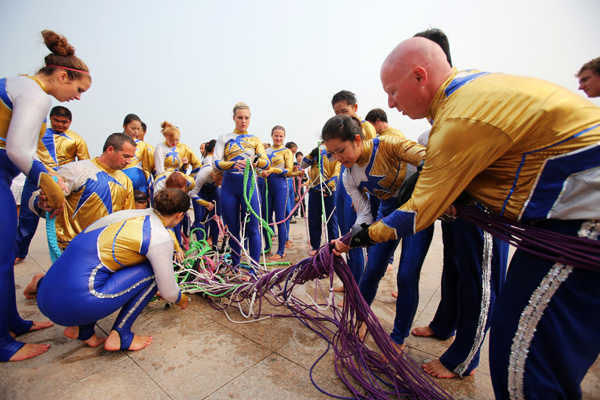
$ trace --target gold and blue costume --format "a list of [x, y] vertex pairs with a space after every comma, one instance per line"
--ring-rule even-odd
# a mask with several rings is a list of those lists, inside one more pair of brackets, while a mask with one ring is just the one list
[[[212, 176], [212, 156], [201, 168], [195, 177], [195, 187], [189, 194], [192, 201], [195, 216], [193, 228], [198, 230], [196, 234], [198, 240], [206, 240], [209, 234], [212, 239], [212, 243], [216, 245], [218, 240], [219, 231], [218, 222], [212, 218], [216, 215], [220, 215], [220, 192], [218, 187], [215, 183]], [[210, 203], [214, 203], [214, 208], [210, 211], [205, 207]], [[211, 219], [207, 225], [204, 225], [207, 218]]]
[[192, 168], [190, 175], [195, 176], [198, 172], [202, 164], [198, 157], [194, 154], [190, 147], [182, 143], [178, 143], [176, 146], [170, 147], [165, 142], [157, 144], [154, 154], [154, 160], [156, 175], [158, 175], [169, 169], [186, 173], [187, 171], [180, 170], [183, 167], [182, 160], [185, 156], [188, 160], [188, 165]]
[[329, 240], [337, 239], [339, 235], [337, 215], [334, 211], [336, 187], [340, 170], [340, 163], [334, 160], [330, 160], [325, 145], [319, 146], [319, 156], [314, 158], [310, 154], [304, 157], [301, 164], [303, 169], [310, 167], [309, 194], [309, 202], [308, 218], [309, 232], [311, 248], [316, 251], [320, 248], [322, 231], [321, 216], [324, 214], [327, 221], [326, 229]]
[[378, 136], [381, 137], [388, 135], [397, 135], [403, 137], [401, 138], [405, 138], [405, 136], [401, 131], [391, 127], [392, 126], [387, 126], [389, 127], [382, 131], [381, 131]]
[[[563, 234], [596, 238], [598, 233], [600, 185], [600, 108], [564, 88], [537, 79], [479, 72], [462, 72], [452, 74], [439, 89], [430, 105], [428, 119], [434, 120], [427, 148], [427, 161], [410, 200], [396, 211], [371, 227], [368, 234], [376, 241], [405, 236], [421, 229], [441, 215], [463, 190], [493, 213]], [[580, 381], [600, 352], [600, 276], [596, 273], [548, 261], [518, 249], [512, 259], [503, 292], [496, 304], [492, 318], [490, 346], [490, 366], [496, 398], [581, 398]]]
[[94, 333], [94, 326], [97, 321], [121, 309], [112, 328], [120, 334], [121, 349], [128, 349], [134, 337], [131, 327], [137, 317], [159, 288], [162, 297], [169, 302], [182, 303], [188, 300], [181, 292], [173, 274], [173, 261], [174, 243], [160, 216], [151, 209], [116, 212], [95, 222], [75, 238], [63, 254], [51, 267], [38, 284], [37, 302], [41, 312], [57, 324], [65, 326], [79, 326], [79, 340], [88, 340]]
[[[85, 160], [90, 158], [88, 148], [84, 139], [76, 133], [70, 130], [60, 133], [48, 127], [43, 137], [39, 140], [37, 148], [37, 157], [47, 168], [51, 168], [55, 170], [60, 166], [78, 160]], [[19, 215], [19, 221], [16, 239], [15, 257], [20, 258], [24, 258], [27, 256], [30, 243], [36, 231], [40, 217], [26, 206], [21, 208]], [[22, 204], [27, 205], [33, 193], [39, 189], [31, 180], [26, 180], [22, 195]]]
[[135, 139], [136, 147], [135, 155], [130, 163], [123, 171], [132, 181], [134, 190], [139, 190], [149, 195], [150, 193], [148, 183], [155, 167], [154, 164], [154, 153], [151, 149], [151, 146], [144, 142], [138, 139]]
[[[356, 225], [373, 223], [370, 196], [378, 198], [380, 202], [376, 218], [380, 219], [388, 215], [396, 209], [398, 192], [406, 176], [407, 164], [416, 165], [424, 159], [425, 147], [405, 139], [403, 135], [391, 134], [363, 142], [363, 152], [353, 166], [344, 172], [343, 179], [345, 187], [357, 212]], [[391, 338], [398, 344], [403, 344], [412, 324], [417, 308], [419, 298], [418, 285], [421, 268], [433, 235], [432, 229], [428, 229], [402, 239], [402, 249], [397, 278], [398, 290], [398, 298], [396, 302], [396, 314]], [[390, 259], [399, 244], [399, 240], [395, 239], [374, 245], [369, 251], [369, 256], [364, 272], [360, 277], [359, 288], [366, 302], [370, 305], [375, 298], [379, 283], [386, 271]]]
[[[258, 162], [258, 168], [265, 169], [269, 167], [270, 163], [263, 146], [259, 138], [246, 132], [235, 131], [218, 137], [213, 156], [213, 168], [224, 172], [221, 188], [222, 196], [221, 195], [223, 217], [231, 235], [236, 239], [229, 242], [232, 252], [232, 260], [234, 268], [239, 265], [241, 250], [239, 243], [240, 239], [240, 221], [245, 220], [246, 214], [250, 215], [249, 220], [246, 224], [246, 236], [248, 240], [250, 257], [256, 261], [260, 258], [261, 242], [258, 219], [247, 211], [247, 203], [243, 197], [244, 185], [243, 171], [233, 168], [238, 160], [249, 160], [252, 164], [257, 157]], [[252, 182], [256, 177], [250, 176], [246, 184], [247, 196], [251, 196], [249, 200], [252, 208], [258, 214], [260, 198], [257, 189], [251, 195], [250, 191]]]
[[[355, 224], [356, 218], [356, 213], [352, 206], [352, 201], [345, 188], [344, 180], [342, 179], [345, 169], [344, 165], [340, 165], [340, 171], [335, 198], [335, 202], [337, 222], [342, 235], [347, 234]], [[357, 248], [353, 248], [347, 254], [347, 263], [357, 284], [360, 282], [365, 268], [365, 259], [363, 249]], [[361, 129], [364, 142], [378, 137], [376, 131], [373, 125], [367, 121], [361, 119]], [[375, 216], [379, 207], [379, 201], [374, 195], [369, 198], [371, 205], [371, 212]]]
[[101, 218], [116, 211], [131, 209], [135, 208], [135, 202], [132, 184], [128, 177], [122, 171], [112, 169], [101, 163], [97, 158], [79, 161], [59, 167], [57, 173], [65, 180], [67, 197], [64, 208], [56, 217], [56, 234], [58, 243], [61, 248], [65, 248], [74, 237], [92, 223]]
[[48, 194], [51, 205], [58, 206], [64, 199], [62, 192], [41, 162], [33, 157], [38, 142], [46, 130], [45, 118], [51, 106], [51, 101], [42, 82], [33, 77], [19, 76], [0, 79], [0, 202], [4, 208], [4, 213], [0, 221], [0, 361], [7, 361], [25, 345], [11, 337], [9, 331], [17, 335], [28, 332], [34, 322], [22, 319], [17, 311], [15, 291], [14, 268], [14, 249], [17, 226], [17, 212], [14, 198], [10, 189], [10, 185], [15, 176], [22, 172]]
[[[265, 151], [272, 165], [269, 169], [270, 174], [266, 180], [260, 176], [258, 179], [258, 184], [261, 195], [261, 210], [262, 218], [270, 224], [273, 223], [273, 212], [275, 215], [275, 222], [283, 221], [286, 217], [288, 194], [287, 177], [294, 176], [293, 167], [293, 154], [289, 149], [284, 146], [273, 146]], [[277, 254], [283, 256], [285, 249], [285, 245], [288, 235], [288, 227], [287, 222], [277, 224], [278, 232], [278, 245]], [[269, 241], [267, 231], [263, 230], [265, 245], [268, 246]]]

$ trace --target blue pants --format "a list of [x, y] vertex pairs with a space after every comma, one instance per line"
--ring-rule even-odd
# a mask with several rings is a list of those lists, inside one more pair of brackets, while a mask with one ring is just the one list
[[15, 239], [17, 228], [17, 215], [16, 204], [10, 186], [12, 181], [19, 171], [8, 158], [5, 150], [0, 149], [0, 202], [3, 206], [3, 214], [0, 220], [0, 361], [7, 361], [25, 344], [10, 337], [9, 331], [19, 335], [28, 332], [34, 322], [22, 319], [17, 311], [16, 300], [14, 270]]
[[446, 340], [455, 334], [458, 317], [457, 316], [458, 292], [456, 287], [456, 283], [458, 279], [458, 261], [456, 255], [454, 240], [454, 230], [459, 229], [460, 224], [455, 226], [450, 222], [441, 222], [443, 247], [443, 267], [441, 279], [441, 299], [433, 319], [428, 325], [441, 340]]
[[[597, 358], [600, 350], [600, 273], [563, 266], [517, 249], [512, 259], [503, 291], [495, 306], [490, 335], [490, 371], [496, 399], [514, 398], [521, 393], [521, 398], [534, 399], [581, 399], [580, 383], [589, 368]], [[544, 220], [535, 225], [554, 232], [576, 236], [584, 221]]]
[[327, 228], [328, 240], [338, 239], [338, 225], [336, 213], [333, 213], [335, 198], [334, 200], [335, 195], [322, 197], [321, 192], [316, 190], [310, 189], [309, 197], [308, 223], [311, 247], [314, 251], [320, 249], [322, 229], [322, 215], [325, 214], [325, 218], [328, 218]]
[[[247, 206], [243, 195], [244, 179], [242, 174], [226, 171], [223, 176], [222, 189], [222, 209], [224, 220], [228, 227], [229, 233], [241, 243], [241, 222], [245, 222], [245, 230], [250, 256], [254, 261], [258, 262], [261, 252], [261, 240], [259, 228], [259, 221], [254, 215], [250, 214], [247, 222], [246, 220]], [[229, 244], [232, 251], [232, 258], [233, 266], [236, 267], [240, 264], [241, 250], [241, 246], [236, 242], [230, 239]], [[250, 198], [250, 203], [253, 210], [258, 214], [259, 210], [259, 191], [256, 186]], [[250, 196], [250, 192], [252, 177], [249, 177], [247, 184], [247, 195]]]
[[[205, 184], [200, 191], [199, 195], [203, 199], [210, 202], [215, 202], [216, 206], [210, 211], [193, 201], [193, 205], [195, 218], [193, 228], [199, 228], [196, 232], [196, 236], [198, 240], [206, 240], [209, 235], [212, 239], [212, 243], [216, 245], [218, 241], [219, 230], [218, 223], [213, 217], [221, 214], [220, 195], [220, 190], [217, 186]], [[211, 220], [207, 223], [203, 222], [210, 218]]]
[[[352, 207], [352, 200], [345, 189], [342, 177], [346, 167], [341, 166], [336, 193], [336, 213], [341, 236], [343, 236], [349, 233], [356, 221], [357, 216]], [[353, 248], [347, 254], [347, 263], [352, 273], [356, 283], [360, 283], [365, 267], [364, 253], [362, 248]]]
[[[272, 174], [268, 176], [265, 187], [265, 180], [261, 178], [258, 181], [261, 188], [261, 203], [262, 218], [270, 224], [273, 224], [273, 214], [275, 214], [275, 222], [283, 221], [288, 214], [286, 211], [288, 199], [288, 191], [287, 180], [284, 176], [280, 176]], [[274, 230], [277, 226], [278, 236], [278, 243], [277, 254], [282, 257], [285, 251], [285, 246], [288, 235], [288, 231], [286, 223], [280, 223], [276, 225], [270, 225]], [[270, 243], [267, 230], [263, 229], [263, 233], [266, 247], [270, 249]]]
[[128, 349], [134, 337], [131, 327], [138, 316], [157, 291], [153, 269], [148, 261], [113, 272], [101, 264], [98, 257], [97, 242], [101, 229], [85, 233], [81, 233], [74, 238], [61, 256], [51, 267], [38, 286], [37, 300], [40, 311], [55, 323], [65, 326], [79, 326], [79, 340], [88, 340], [94, 333], [94, 326], [97, 321], [121, 309], [113, 326], [120, 336], [122, 349]]
[[[397, 344], [403, 344], [414, 318], [418, 304], [418, 286], [421, 268], [433, 236], [433, 229], [430, 227], [422, 231], [402, 239], [402, 249], [398, 272], [398, 298], [396, 302], [396, 314], [393, 331], [391, 337]], [[371, 247], [365, 272], [359, 285], [361, 293], [368, 304], [372, 304], [377, 292], [379, 283], [386, 271], [389, 260], [399, 243], [399, 240], [390, 240]], [[396, 209], [396, 198], [381, 200], [378, 215], [378, 220], [388, 215]]]
[[[456, 338], [439, 360], [448, 369], [459, 375], [469, 375], [479, 364], [480, 348], [490, 323], [493, 308], [505, 280], [508, 255], [508, 244], [490, 236], [486, 239], [482, 230], [469, 222], [459, 219], [443, 226], [444, 254], [444, 269], [442, 275], [442, 300], [436, 314], [437, 320], [432, 321], [434, 333], [441, 326], [440, 337], [446, 339], [456, 330]], [[484, 257], [484, 247], [492, 245], [491, 253]], [[482, 298], [488, 300], [482, 305]]]
[[19, 215], [16, 239], [15, 257], [24, 258], [27, 256], [31, 241], [36, 231], [39, 221], [39, 216], [29, 209], [29, 201], [34, 191], [39, 189], [30, 179], [26, 179], [22, 194], [21, 203], [21, 207]]

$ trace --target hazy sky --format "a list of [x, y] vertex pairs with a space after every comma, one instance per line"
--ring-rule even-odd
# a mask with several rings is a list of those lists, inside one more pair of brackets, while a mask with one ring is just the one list
[[600, 22], [600, 0], [525, 0], [463, 1], [422, 0], [418, 2], [388, 1], [173, 1], [4, 1], [0, 3], [2, 19], [0, 49], [0, 75], [33, 74], [43, 65], [43, 58], [48, 52], [41, 39], [40, 30], [52, 29], [66, 36], [89, 67], [93, 78], [92, 88], [79, 101], [63, 104], [75, 114], [71, 128], [87, 140], [92, 157], [100, 154], [105, 138], [112, 132], [122, 131], [123, 117], [129, 113], [136, 113], [149, 125], [146, 141], [153, 145], [163, 141], [159, 124], [166, 119], [181, 128], [181, 140], [198, 153], [199, 144], [233, 129], [232, 106], [241, 100], [251, 105], [252, 117], [249, 131], [270, 143], [270, 129], [278, 123], [287, 129], [287, 140], [295, 141], [305, 153], [317, 144], [323, 124], [333, 113], [330, 103], [332, 95], [343, 88], [357, 93], [361, 118], [374, 107], [384, 107], [392, 125], [414, 139], [429, 126], [425, 121], [412, 121], [387, 107], [387, 97], [381, 88], [379, 72], [382, 61], [396, 44], [419, 31], [432, 27], [442, 28], [450, 38], [453, 62], [460, 69], [476, 68], [481, 70], [539, 77], [577, 91], [578, 84], [574, 74], [583, 63], [600, 56]]

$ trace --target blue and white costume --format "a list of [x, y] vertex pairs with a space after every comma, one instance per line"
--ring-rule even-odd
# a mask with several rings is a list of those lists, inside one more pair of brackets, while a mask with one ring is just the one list
[[[247, 211], [247, 206], [244, 196], [244, 173], [234, 167], [238, 160], [248, 160], [252, 163], [255, 157], [258, 157], [258, 167], [262, 169], [268, 168], [270, 164], [263, 146], [259, 138], [246, 132], [236, 131], [218, 137], [213, 154], [213, 167], [224, 172], [221, 190], [222, 211], [225, 222], [231, 235], [240, 241], [241, 223], [245, 224], [250, 256], [255, 261], [259, 261], [261, 250], [261, 242], [258, 219]], [[258, 214], [260, 202], [258, 188], [255, 187], [254, 192], [249, 194], [254, 176], [250, 176], [246, 184], [247, 196], [250, 196], [250, 206]], [[241, 253], [241, 246], [233, 241], [229, 241], [232, 252], [232, 260], [234, 268], [239, 265]], [[248, 213], [249, 219], [245, 221]]]
[[65, 326], [79, 326], [79, 340], [86, 340], [93, 336], [96, 322], [121, 309], [112, 328], [120, 334], [121, 349], [128, 349], [134, 337], [130, 327], [158, 289], [166, 301], [176, 303], [187, 301], [187, 297], [182, 294], [174, 277], [172, 260], [174, 248], [173, 240], [160, 217], [151, 209], [116, 212], [95, 222], [75, 238], [63, 254], [51, 267], [38, 284], [37, 300], [40, 310], [55, 323]]
[[0, 203], [4, 208], [4, 213], [0, 221], [0, 361], [7, 361], [25, 345], [11, 337], [9, 331], [17, 335], [28, 332], [34, 322], [21, 319], [16, 304], [14, 270], [15, 241], [17, 226], [17, 214], [15, 201], [10, 188], [11, 181], [21, 172], [43, 189], [54, 206], [58, 206], [64, 199], [61, 189], [52, 179], [44, 166], [39, 160], [35, 160], [34, 156], [38, 141], [45, 131], [45, 118], [51, 106], [51, 101], [42, 82], [34, 78], [20, 76], [0, 79]]

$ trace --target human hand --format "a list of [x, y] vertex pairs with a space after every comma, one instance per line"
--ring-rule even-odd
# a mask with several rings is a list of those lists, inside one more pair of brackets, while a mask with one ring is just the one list
[[340, 256], [344, 253], [348, 252], [351, 248], [349, 245], [344, 244], [341, 240], [337, 239], [336, 239], [331, 242], [333, 245], [334, 243], [334, 247], [333, 251], [334, 255], [339, 256]]
[[453, 222], [456, 218], [457, 214], [457, 210], [455, 206], [454, 205], [450, 205], [446, 210], [445, 212], [439, 219], [443, 221], [444, 222]]
[[212, 211], [214, 207], [214, 203], [210, 202], [206, 207], [206, 208], [208, 211]]

